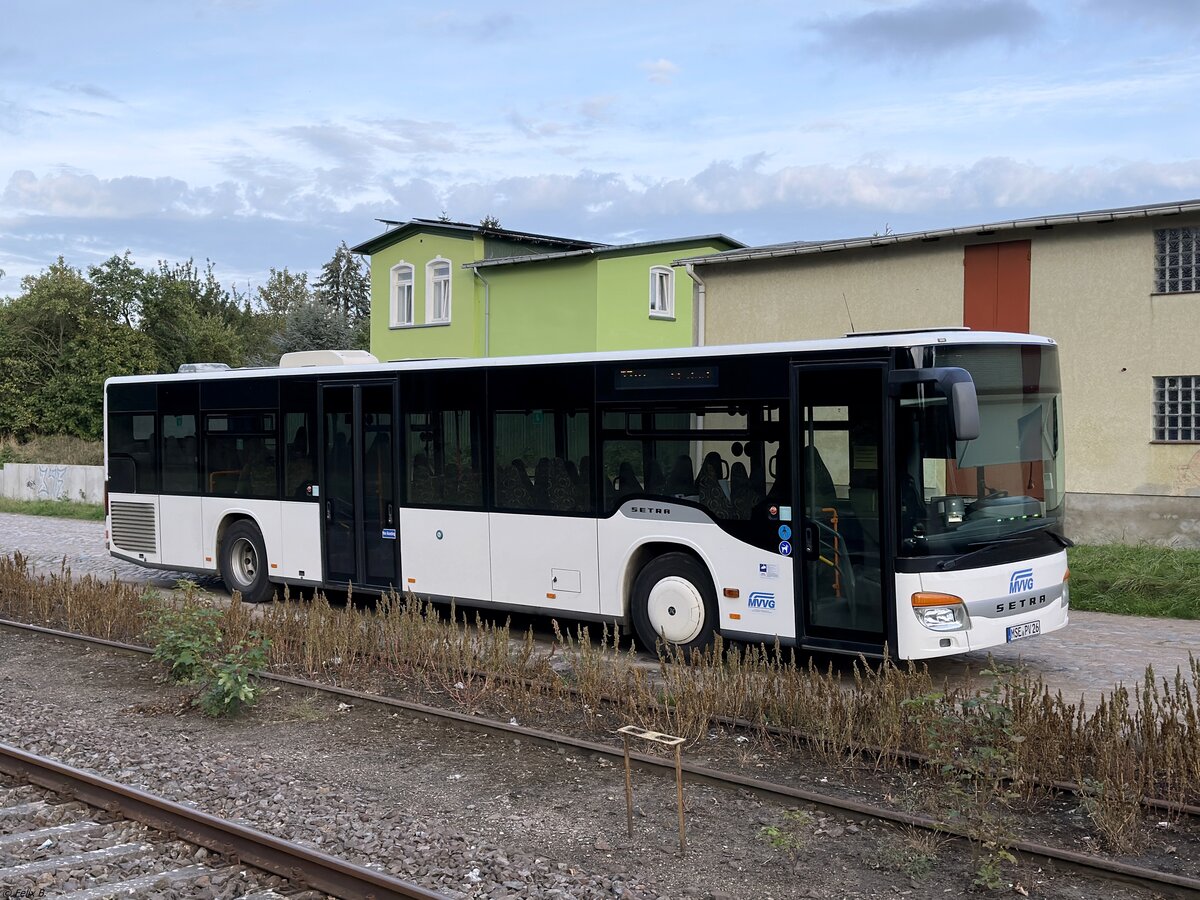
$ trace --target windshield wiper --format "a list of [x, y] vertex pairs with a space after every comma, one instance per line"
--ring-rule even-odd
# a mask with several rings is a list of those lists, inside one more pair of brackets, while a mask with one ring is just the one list
[[937, 570], [944, 571], [955, 569], [958, 565], [967, 560], [995, 549], [1010, 545], [1014, 540], [1018, 541], [1032, 537], [1038, 533], [1045, 533], [1050, 536], [1064, 548], [1074, 546], [1072, 541], [1043, 525], [1008, 533], [1002, 538], [996, 538], [968, 543], [966, 547], [977, 547], [975, 549], [938, 563]]

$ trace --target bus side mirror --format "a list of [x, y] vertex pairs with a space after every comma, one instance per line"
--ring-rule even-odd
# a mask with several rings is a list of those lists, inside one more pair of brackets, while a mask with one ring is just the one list
[[980, 421], [978, 401], [974, 383], [968, 371], [959, 367], [934, 367], [892, 371], [889, 378], [889, 386], [893, 396], [899, 396], [902, 385], [920, 383], [935, 383], [940, 394], [946, 397], [950, 405], [951, 419], [955, 440], [966, 441], [977, 439], [980, 433]]
[[955, 382], [950, 387], [950, 398], [954, 431], [956, 439], [960, 441], [974, 440], [980, 436], [980, 417], [977, 397], [974, 382], [969, 380]]

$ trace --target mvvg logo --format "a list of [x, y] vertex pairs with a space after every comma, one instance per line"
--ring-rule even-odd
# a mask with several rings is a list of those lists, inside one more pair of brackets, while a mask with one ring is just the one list
[[767, 609], [774, 610], [776, 607], [775, 595], [773, 593], [761, 592], [753, 592], [749, 594], [748, 603], [748, 608], [753, 609]]
[[1031, 591], [1034, 589], [1034, 581], [1032, 569], [1023, 569], [1012, 572], [1010, 579], [1010, 586], [1009, 593], [1012, 594]]

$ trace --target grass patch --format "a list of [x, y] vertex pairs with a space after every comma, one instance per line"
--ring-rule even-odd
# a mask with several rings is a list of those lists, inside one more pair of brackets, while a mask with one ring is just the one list
[[1071, 606], [1076, 609], [1142, 616], [1188, 619], [1200, 619], [1200, 550], [1118, 545], [1090, 546], [1079, 545], [1069, 550]]
[[93, 521], [103, 521], [105, 517], [104, 508], [101, 504], [92, 504], [63, 500], [19, 500], [0, 497], [0, 512], [28, 515], [46, 516]]
[[103, 465], [102, 442], [89, 440], [69, 435], [33, 435], [21, 440], [13, 436], [0, 436], [0, 465], [8, 463], [25, 463], [55, 465]]

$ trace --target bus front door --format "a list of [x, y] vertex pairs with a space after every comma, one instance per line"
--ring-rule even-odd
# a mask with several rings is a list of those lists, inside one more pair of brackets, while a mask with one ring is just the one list
[[326, 583], [380, 587], [397, 587], [399, 567], [399, 547], [395, 497], [396, 433], [395, 387], [393, 383], [323, 384], [321, 394], [322, 446], [322, 491], [325, 570]]
[[891, 579], [883, 578], [885, 555], [881, 538], [883, 521], [885, 373], [883, 365], [860, 364], [793, 364], [794, 422], [799, 423], [795, 447], [796, 467], [794, 555], [798, 636], [802, 647], [879, 654], [895, 624], [890, 621]]

